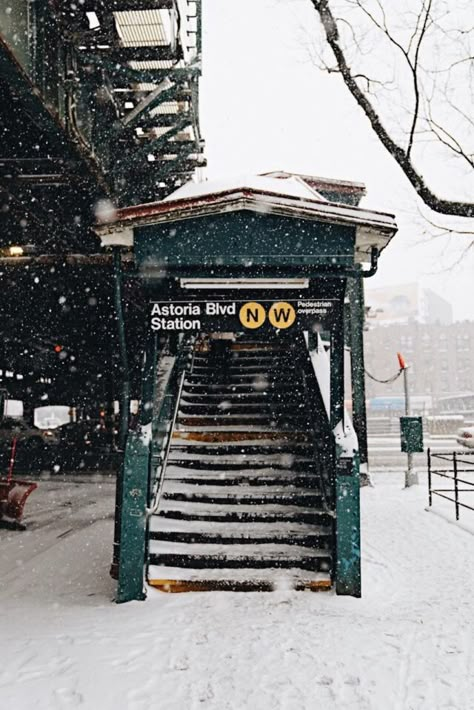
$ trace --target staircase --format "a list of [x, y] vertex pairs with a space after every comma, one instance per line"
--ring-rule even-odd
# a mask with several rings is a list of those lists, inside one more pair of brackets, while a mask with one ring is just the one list
[[186, 373], [159, 497], [149, 523], [147, 575], [149, 584], [165, 591], [192, 591], [216, 589], [245, 590], [271, 590], [279, 587], [318, 590], [332, 587], [333, 514], [326, 508], [320, 487], [314, 445], [314, 433], [309, 425], [301, 372], [290, 343], [266, 342], [239, 339], [218, 356], [208, 351], [194, 353], [192, 368]]

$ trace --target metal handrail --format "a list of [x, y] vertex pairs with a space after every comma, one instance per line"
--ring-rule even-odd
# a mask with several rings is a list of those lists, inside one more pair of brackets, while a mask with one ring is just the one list
[[191, 362], [190, 369], [190, 374], [192, 374], [194, 369], [194, 364], [196, 353], [196, 344], [194, 340], [193, 346]]
[[180, 405], [182, 392], [186, 375], [186, 371], [182, 372], [176, 403], [167, 441], [165, 452], [161, 465], [158, 487], [155, 496], [155, 502], [153, 506], [146, 511], [147, 517], [149, 517], [155, 513], [158, 508], [164, 481], [164, 474], [167, 464], [171, 446], [172, 440]]
[[[459, 520], [459, 509], [462, 507], [474, 511], [474, 507], [461, 502], [459, 499], [459, 493], [464, 492], [474, 492], [474, 482], [459, 477], [459, 473], [474, 473], [474, 460], [458, 459], [458, 452], [444, 452], [432, 453], [429, 447], [427, 452], [428, 460], [428, 487], [429, 507], [432, 507], [433, 499], [433, 494], [454, 503], [455, 507], [456, 520]], [[432, 483], [432, 477], [435, 475], [444, 479], [451, 480], [454, 484], [453, 488], [433, 488]], [[434, 469], [432, 463], [432, 459], [438, 459], [444, 461], [450, 461], [452, 464], [452, 469]], [[463, 452], [460, 456], [474, 456], [474, 452]], [[471, 466], [473, 468], [459, 468], [459, 463], [463, 463]], [[445, 495], [446, 493], [453, 493], [455, 498]], [[459, 488], [460, 483], [470, 488]]]

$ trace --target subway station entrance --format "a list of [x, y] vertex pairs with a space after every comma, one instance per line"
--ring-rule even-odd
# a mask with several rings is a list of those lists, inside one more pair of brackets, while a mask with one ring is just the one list
[[[375, 273], [379, 255], [397, 230], [392, 216], [358, 207], [364, 188], [360, 184], [273, 172], [231, 184], [189, 183], [163, 201], [119, 210], [113, 221], [96, 227], [104, 248], [114, 250], [118, 264], [121, 250], [133, 251], [137, 271], [148, 296], [146, 342], [134, 344], [144, 352], [139, 425], [128, 431], [123, 467], [118, 481], [113, 569], [118, 578], [118, 602], [145, 598], [145, 582], [163, 591], [229, 590], [272, 590], [282, 583], [295, 589], [328, 590], [355, 596], [361, 595], [359, 488], [360, 464], [366, 465], [365, 398], [363, 387], [363, 279]], [[344, 351], [351, 347], [353, 425], [344, 407]]]

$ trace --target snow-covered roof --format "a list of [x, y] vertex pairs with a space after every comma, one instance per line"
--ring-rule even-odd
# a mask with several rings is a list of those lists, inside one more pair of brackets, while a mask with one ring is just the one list
[[[363, 183], [338, 179], [321, 177], [322, 176], [312, 176], [301, 174], [295, 175], [303, 182], [316, 191], [327, 191], [343, 193], [347, 192], [356, 193], [361, 197], [366, 194], [366, 189]], [[275, 171], [266, 173], [262, 176], [281, 179], [288, 178], [291, 174], [284, 171]]]
[[188, 182], [165, 198], [163, 202], [187, 198], [193, 198], [245, 188], [262, 192], [268, 192], [278, 194], [284, 197], [295, 197], [325, 200], [325, 198], [298, 176], [288, 174], [284, 177], [280, 177], [260, 175], [245, 175], [228, 177], [217, 180], [198, 182]]
[[393, 215], [359, 207], [353, 204], [328, 200], [319, 193], [302, 177], [278, 172], [278, 177], [261, 175], [226, 179], [199, 183], [190, 182], [162, 201], [128, 207], [117, 210], [112, 221], [97, 225], [96, 230], [104, 247], [117, 246], [133, 248], [135, 227], [173, 222], [218, 214], [242, 211], [250, 211], [341, 225], [349, 225], [356, 228], [355, 259], [361, 262], [370, 261], [372, 248], [376, 248], [379, 252], [385, 248], [398, 229]]

